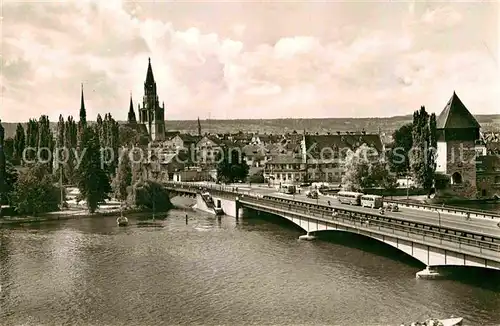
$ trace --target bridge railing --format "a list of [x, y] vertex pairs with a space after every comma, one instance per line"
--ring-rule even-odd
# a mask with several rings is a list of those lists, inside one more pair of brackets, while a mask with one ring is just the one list
[[288, 205], [290, 204], [302, 206], [310, 208], [318, 208], [331, 211], [332, 212], [334, 211], [346, 214], [356, 214], [361, 216], [381, 218], [395, 221], [398, 223], [408, 223], [418, 225], [426, 229], [435, 229], [447, 233], [463, 234], [469, 237], [480, 239], [483, 238], [489, 239], [488, 241], [500, 243], [500, 237], [481, 234], [475, 233], [468, 230], [448, 227], [449, 226], [444, 227], [440, 225], [430, 224], [408, 218], [402, 218], [386, 215], [382, 216], [378, 214], [358, 211], [346, 208], [333, 207], [325, 205], [299, 201], [277, 197], [265, 196], [264, 198], [273, 202], [282, 203]]
[[489, 241], [487, 239], [492, 240], [487, 237], [481, 236], [474, 238], [469, 237], [462, 233], [451, 233], [443, 232], [443, 229], [435, 228], [430, 227], [426, 228], [421, 225], [409, 223], [400, 223], [385, 217], [360, 213], [349, 214], [344, 212], [333, 216], [331, 211], [324, 208], [308, 207], [298, 207], [277, 202], [267, 199], [257, 199], [250, 197], [244, 197], [241, 202], [245, 203], [256, 204], [264, 210], [273, 210], [273, 208], [278, 208], [284, 213], [290, 212], [300, 214], [301, 216], [308, 215], [331, 222], [340, 222], [354, 224], [358, 223], [360, 227], [367, 229], [380, 228], [390, 229], [393, 234], [399, 231], [437, 239], [441, 242], [446, 241], [457, 243], [460, 250], [462, 245], [472, 246], [479, 248], [481, 253], [485, 250], [500, 252], [500, 243]]
[[[384, 198], [384, 202], [397, 204], [404, 207], [434, 211], [446, 212], [456, 214], [467, 215], [468, 213], [470, 217], [479, 217], [491, 219], [500, 219], [500, 215], [490, 211], [474, 209], [468, 209], [451, 206], [446, 206], [416, 203], [402, 200], [395, 200]], [[196, 188], [199, 187], [214, 190], [224, 191], [237, 193], [251, 195], [251, 191], [240, 191], [237, 186], [230, 186], [211, 184], [200, 182], [169, 182], [165, 184], [176, 186], [184, 186]]]
[[458, 207], [450, 206], [446, 206], [416, 203], [406, 201], [402, 200], [393, 200], [384, 198], [384, 201], [388, 203], [393, 203], [405, 207], [421, 209], [445, 212], [456, 214], [460, 214], [465, 215], [469, 214], [469, 216], [474, 217], [479, 217], [491, 219], [500, 219], [500, 215], [490, 211], [474, 209], [467, 209]]
[[[233, 199], [238, 196], [242, 199], [246, 198], [267, 199], [276, 202], [306, 207], [310, 209], [315, 208], [329, 211], [330, 215], [334, 210], [341, 213], [348, 214], [356, 214], [365, 217], [373, 216], [377, 217], [381, 215], [364, 212], [354, 211], [349, 209], [335, 208], [326, 205], [278, 197], [267, 196], [246, 191], [239, 191], [236, 193], [236, 187], [231, 187], [222, 185], [202, 184], [170, 183], [170, 187], [176, 188], [189, 189], [192, 191], [198, 191], [201, 189], [210, 189], [213, 194], [230, 199]], [[462, 229], [453, 229], [449, 227], [445, 227], [424, 223], [407, 218], [402, 219], [388, 216], [384, 216], [384, 219], [389, 219], [398, 223], [408, 223], [416, 225], [421, 228], [426, 229], [434, 229], [444, 233], [449, 233], [465, 235], [467, 237], [478, 239], [484, 238], [488, 241], [500, 243], [500, 238], [476, 233]]]

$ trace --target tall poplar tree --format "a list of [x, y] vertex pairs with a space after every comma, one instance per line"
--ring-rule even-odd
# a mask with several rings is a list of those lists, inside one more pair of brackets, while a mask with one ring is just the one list
[[120, 201], [120, 207], [122, 212], [122, 207], [123, 203], [127, 198], [128, 193], [127, 192], [127, 188], [131, 186], [132, 182], [132, 176], [131, 163], [128, 155], [128, 151], [124, 150], [121, 154], [119, 160], [117, 172], [112, 185], [115, 198]]
[[66, 123], [65, 121], [64, 134], [64, 145], [68, 151], [69, 156], [64, 166], [64, 172], [67, 182], [74, 185], [76, 181], [75, 176], [75, 168], [76, 164], [75, 159], [75, 152], [77, 148], [77, 127], [75, 122], [72, 116], [68, 116]]
[[26, 153], [26, 157], [28, 160], [32, 160], [36, 158], [36, 152], [38, 149], [38, 122], [34, 119], [29, 119], [27, 127], [26, 144], [26, 148], [27, 148], [31, 149]]
[[4, 145], [5, 131], [2, 125], [0, 119], [0, 216], [1, 214], [1, 204], [2, 204], [4, 200], [4, 195], [6, 198], [6, 161], [4, 151]]
[[107, 133], [107, 145], [111, 150], [113, 154], [112, 161], [109, 165], [108, 172], [110, 175], [114, 175], [116, 171], [118, 165], [119, 157], [119, 123], [112, 118], [110, 113], [108, 117], [109, 123]]
[[55, 155], [57, 155], [57, 160], [58, 164], [55, 166], [57, 175], [61, 180], [59, 181], [63, 182], [65, 181], [64, 174], [64, 167], [63, 162], [67, 159], [64, 155], [68, 152], [64, 150], [65, 148], [65, 122], [63, 117], [61, 113], [57, 126], [57, 130], [56, 147]]
[[431, 116], [427, 113], [424, 106], [422, 106], [419, 111], [415, 111], [413, 117], [413, 128], [412, 132], [413, 148], [410, 165], [413, 178], [415, 183], [422, 188], [429, 190], [428, 197], [430, 197], [431, 192], [434, 182], [434, 174], [436, 166], [435, 161], [435, 149], [437, 145], [436, 130], [436, 118], [434, 114]]
[[88, 209], [90, 213], [94, 213], [98, 207], [105, 199], [109, 199], [108, 195], [111, 191], [109, 179], [105, 171], [101, 167], [101, 160], [100, 147], [98, 141], [98, 136], [93, 128], [85, 128], [83, 136], [81, 141], [86, 151], [83, 157], [81, 164], [78, 168], [78, 185], [82, 198], [86, 200]]
[[38, 125], [38, 148], [40, 149], [39, 158], [41, 160], [47, 164], [47, 170], [50, 174], [52, 170], [52, 157], [51, 153], [53, 148], [53, 137], [52, 132], [50, 129], [50, 122], [48, 116], [43, 115], [39, 118]]
[[99, 141], [100, 147], [105, 147], [105, 128], [103, 120], [100, 114], [97, 115], [96, 124], [96, 128], [97, 134]]
[[23, 152], [25, 148], [26, 144], [26, 138], [25, 131], [21, 123], [17, 123], [16, 131], [14, 139], [14, 160], [13, 158], [14, 164], [23, 164], [22, 160], [23, 158]]

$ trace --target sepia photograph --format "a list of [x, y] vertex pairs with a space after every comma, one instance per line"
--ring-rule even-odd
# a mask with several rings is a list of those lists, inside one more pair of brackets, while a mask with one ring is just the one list
[[500, 1], [366, 0], [218, 0], [1, 0], [0, 5], [0, 326], [141, 326], [214, 325], [451, 326], [500, 326]]

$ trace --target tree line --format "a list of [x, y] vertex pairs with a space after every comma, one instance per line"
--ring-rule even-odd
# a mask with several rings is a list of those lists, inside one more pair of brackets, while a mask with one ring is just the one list
[[86, 202], [89, 213], [94, 213], [98, 207], [112, 196], [121, 202], [129, 201], [132, 205], [144, 208], [168, 209], [171, 205], [165, 190], [159, 183], [149, 180], [143, 173], [142, 163], [132, 164], [129, 158], [129, 150], [140, 138], [137, 131], [121, 128], [116, 120], [108, 113], [102, 118], [99, 114], [94, 124], [87, 124], [85, 107], [80, 110], [79, 122], [70, 116], [65, 120], [61, 114], [55, 132], [51, 131], [49, 117], [43, 114], [38, 120], [30, 119], [25, 128], [19, 123], [14, 137], [4, 140], [5, 133], [0, 121], [0, 203], [14, 207], [19, 214], [30, 214], [34, 215], [60, 209], [65, 206], [65, 195], [61, 185], [74, 185], [79, 189], [80, 195], [78, 200]]
[[346, 159], [347, 168], [342, 180], [342, 185], [345, 190], [358, 191], [368, 188], [381, 186], [389, 191], [397, 188], [397, 177], [409, 175], [417, 187], [428, 190], [429, 197], [435, 185], [436, 155], [435, 149], [437, 145], [436, 115], [427, 113], [425, 107], [421, 106], [420, 110], [416, 110], [413, 115], [413, 121], [402, 126], [392, 133], [393, 143], [387, 157], [377, 156], [367, 159], [366, 154], [370, 149], [364, 145], [355, 150], [350, 152]]
[[[428, 190], [428, 198], [435, 188], [437, 179], [442, 179], [442, 175], [436, 174], [436, 169], [437, 127], [437, 119], [435, 113], [429, 114], [423, 105], [420, 110], [416, 110], [413, 115], [413, 121], [400, 127], [392, 135], [393, 139], [392, 150], [389, 154], [389, 167], [395, 173], [402, 176], [406, 175], [411, 177], [416, 186]], [[396, 154], [400, 157], [395, 158]]]

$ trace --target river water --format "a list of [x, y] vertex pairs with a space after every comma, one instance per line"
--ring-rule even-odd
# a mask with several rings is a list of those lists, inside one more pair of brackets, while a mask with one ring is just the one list
[[396, 250], [371, 240], [345, 234], [332, 233], [322, 240], [310, 242], [296, 240], [303, 232], [278, 218], [249, 215], [236, 222], [234, 218], [225, 216], [220, 219], [197, 212], [189, 212], [189, 223], [185, 223], [185, 211], [172, 210], [162, 228], [116, 227], [113, 217], [54, 222], [35, 226], [0, 229], [0, 325], [7, 325], [221, 325], [397, 325], [434, 316], [445, 318], [451, 315], [464, 317], [467, 325], [495, 325], [500, 323], [500, 273], [472, 270], [459, 272], [452, 279], [440, 281], [416, 280], [415, 273], [424, 267]]

